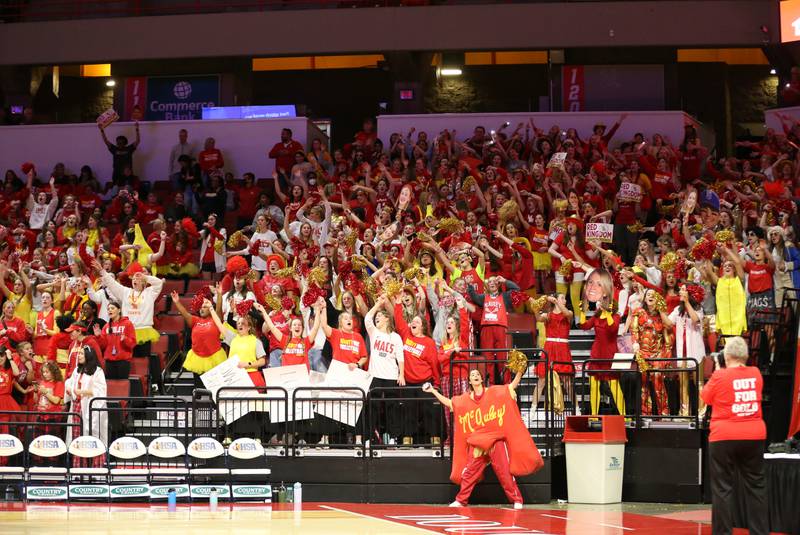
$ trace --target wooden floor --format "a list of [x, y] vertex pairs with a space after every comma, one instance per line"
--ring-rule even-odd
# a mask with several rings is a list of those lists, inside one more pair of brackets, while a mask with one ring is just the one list
[[636, 514], [606, 509], [600, 506], [576, 510], [565, 510], [529, 508], [519, 511], [506, 507], [449, 508], [440, 506], [341, 504], [304, 504], [303, 511], [281, 510], [281, 506], [253, 506], [221, 504], [216, 511], [210, 511], [207, 505], [179, 505], [176, 511], [167, 511], [165, 506], [133, 505], [46, 505], [0, 504], [0, 535], [145, 535], [222, 534], [241, 535], [250, 533], [292, 535], [399, 535], [427, 533], [485, 535], [522, 535], [538, 533], [565, 535], [630, 535], [637, 534], [702, 535], [711, 534], [710, 526], [702, 522]]

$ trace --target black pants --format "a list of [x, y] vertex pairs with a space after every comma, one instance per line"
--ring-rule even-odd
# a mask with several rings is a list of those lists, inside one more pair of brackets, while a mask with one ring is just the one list
[[130, 374], [131, 364], [129, 360], [109, 361], [111, 360], [105, 362], [105, 375], [107, 379], [128, 379]]
[[[764, 442], [760, 440], [729, 440], [709, 443], [709, 455], [712, 490], [712, 529], [714, 535], [730, 535], [733, 529], [733, 509], [743, 503], [746, 509], [747, 526], [751, 535], [769, 535], [767, 495], [765, 483], [763, 454]], [[740, 488], [744, 495], [735, 502], [737, 481], [741, 481]]]
[[407, 387], [413, 387], [402, 392], [404, 398], [410, 398], [410, 401], [401, 402], [403, 417], [403, 436], [411, 436], [415, 444], [430, 444], [433, 436], [441, 436], [441, 420], [442, 416], [441, 409], [431, 403], [431, 395], [422, 391], [421, 386], [427, 382], [433, 383], [433, 378], [417, 383], [407, 383]]
[[[399, 403], [391, 398], [400, 397], [401, 390], [395, 390], [399, 388], [396, 380], [373, 378], [371, 385], [371, 391], [370, 394], [372, 402], [370, 404], [370, 424], [368, 429], [368, 433], [372, 441], [376, 440], [375, 433], [382, 437], [383, 433], [387, 433], [392, 437], [398, 437], [400, 430], [400, 410]], [[381, 390], [372, 390], [376, 388], [381, 388]]]

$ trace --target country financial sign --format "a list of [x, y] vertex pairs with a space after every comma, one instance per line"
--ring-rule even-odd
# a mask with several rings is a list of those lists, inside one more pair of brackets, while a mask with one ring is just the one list
[[124, 116], [125, 120], [144, 119], [150, 121], [177, 120], [201, 120], [203, 108], [219, 106], [220, 78], [216, 75], [208, 76], [152, 77], [128, 78], [126, 85], [125, 111]]

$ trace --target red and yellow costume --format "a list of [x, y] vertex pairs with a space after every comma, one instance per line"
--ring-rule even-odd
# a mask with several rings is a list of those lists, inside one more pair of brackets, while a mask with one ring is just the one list
[[[631, 328], [631, 332], [634, 342], [639, 344], [639, 350], [636, 357], [645, 382], [648, 378], [647, 369], [653, 368], [660, 369], [669, 367], [670, 362], [653, 360], [654, 359], [666, 359], [671, 357], [671, 337], [663, 322], [660, 313], [650, 314], [643, 307], [634, 312]], [[651, 392], [649, 388], [642, 387], [642, 414], [652, 414], [655, 409], [662, 415], [669, 415], [669, 409], [663, 373], [652, 373], [648, 375], [652, 382], [652, 391], [655, 398], [656, 407], [652, 407]]]

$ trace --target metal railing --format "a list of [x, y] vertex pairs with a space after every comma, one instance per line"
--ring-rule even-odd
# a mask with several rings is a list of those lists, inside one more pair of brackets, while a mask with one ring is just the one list
[[[188, 445], [193, 416], [186, 400], [176, 397], [95, 397], [89, 401], [89, 434], [96, 437], [99, 430], [94, 429], [94, 425], [103, 425], [103, 415], [105, 415], [108, 428], [108, 444], [122, 436], [131, 435], [143, 438], [153, 438], [167, 434], [174, 436]], [[134, 426], [137, 431], [131, 431]], [[98, 414], [98, 418], [93, 417]]]
[[368, 394], [368, 428], [371, 450], [408, 449], [416, 448], [437, 449], [443, 455], [448, 434], [445, 427], [445, 411], [436, 398], [429, 394], [421, 392], [420, 387], [372, 387]]

